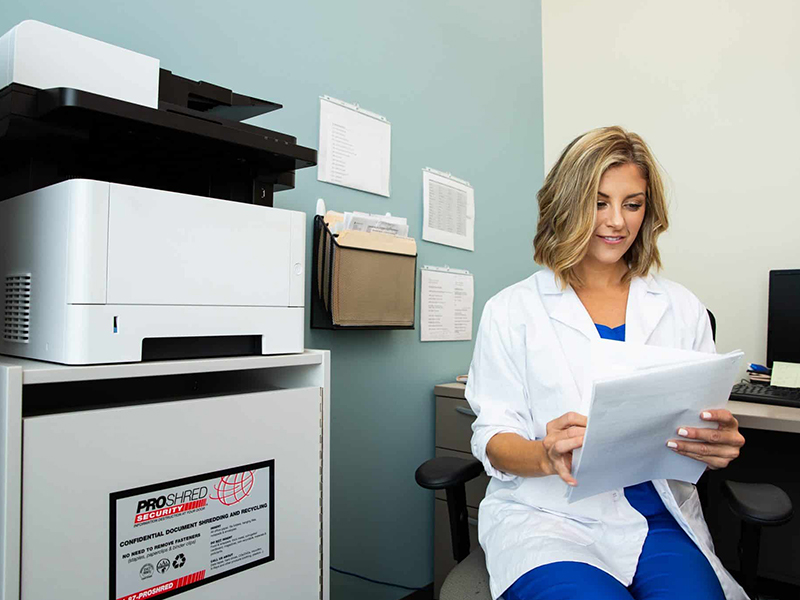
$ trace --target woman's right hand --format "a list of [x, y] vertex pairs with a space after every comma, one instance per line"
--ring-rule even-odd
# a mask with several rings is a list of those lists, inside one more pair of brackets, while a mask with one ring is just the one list
[[570, 486], [577, 486], [577, 481], [571, 476], [572, 458], [572, 451], [582, 446], [586, 429], [587, 417], [574, 412], [569, 412], [547, 423], [546, 428], [546, 436], [543, 440], [546, 464], [543, 465], [543, 470], [551, 474], [556, 474]]

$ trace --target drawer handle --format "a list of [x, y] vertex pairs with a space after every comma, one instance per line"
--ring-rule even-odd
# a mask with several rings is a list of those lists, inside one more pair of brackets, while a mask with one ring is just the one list
[[477, 527], [478, 525], [478, 519], [470, 517], [468, 517], [468, 524], [471, 526]]
[[470, 408], [459, 406], [455, 408], [456, 412], [457, 412], [464, 415], [472, 417], [477, 417], [476, 413]]

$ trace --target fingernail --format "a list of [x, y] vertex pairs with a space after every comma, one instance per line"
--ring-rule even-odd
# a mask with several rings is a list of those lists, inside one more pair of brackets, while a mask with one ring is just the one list
[[679, 436], [688, 437], [688, 432], [685, 428], [680, 428], [678, 431]]
[[701, 414], [701, 418], [706, 419], [710, 419], [712, 416], [710, 412], [704, 412], [702, 413]]
[[667, 444], [668, 447], [674, 449], [678, 448], [677, 443], [676, 443], [672, 441], [668, 441]]

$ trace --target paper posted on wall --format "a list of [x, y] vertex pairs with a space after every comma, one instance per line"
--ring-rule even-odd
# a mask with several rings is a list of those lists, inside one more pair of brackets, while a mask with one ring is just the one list
[[423, 239], [428, 241], [474, 251], [474, 230], [475, 214], [474, 189], [470, 184], [449, 174], [426, 168], [423, 172]]
[[696, 483], [706, 468], [706, 464], [675, 452], [666, 446], [668, 440], [677, 438], [678, 427], [714, 427], [713, 423], [703, 421], [700, 417], [701, 411], [725, 407], [743, 356], [741, 350], [721, 355], [604, 340], [597, 340], [592, 344], [590, 378], [584, 389], [584, 406], [588, 405], [588, 420], [583, 447], [573, 453], [573, 475], [579, 484], [568, 491], [569, 503], [598, 494], [656, 479], [673, 479]]
[[361, 108], [357, 105], [344, 102], [324, 95], [320, 100], [320, 120], [318, 166], [318, 180], [389, 197], [390, 193], [391, 125], [386, 118]]
[[453, 269], [424, 266], [421, 275], [421, 341], [463, 341], [472, 339], [472, 320], [474, 297], [474, 278], [468, 271]]

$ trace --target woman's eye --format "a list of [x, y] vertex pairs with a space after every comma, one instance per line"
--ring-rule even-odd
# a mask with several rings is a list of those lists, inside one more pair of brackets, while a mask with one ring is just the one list
[[642, 203], [630, 203], [626, 205], [629, 210], [633, 211], [637, 211], [642, 207]]
[[606, 202], [602, 201], [597, 201], [597, 207], [598, 209], [603, 208], [606, 206]]

